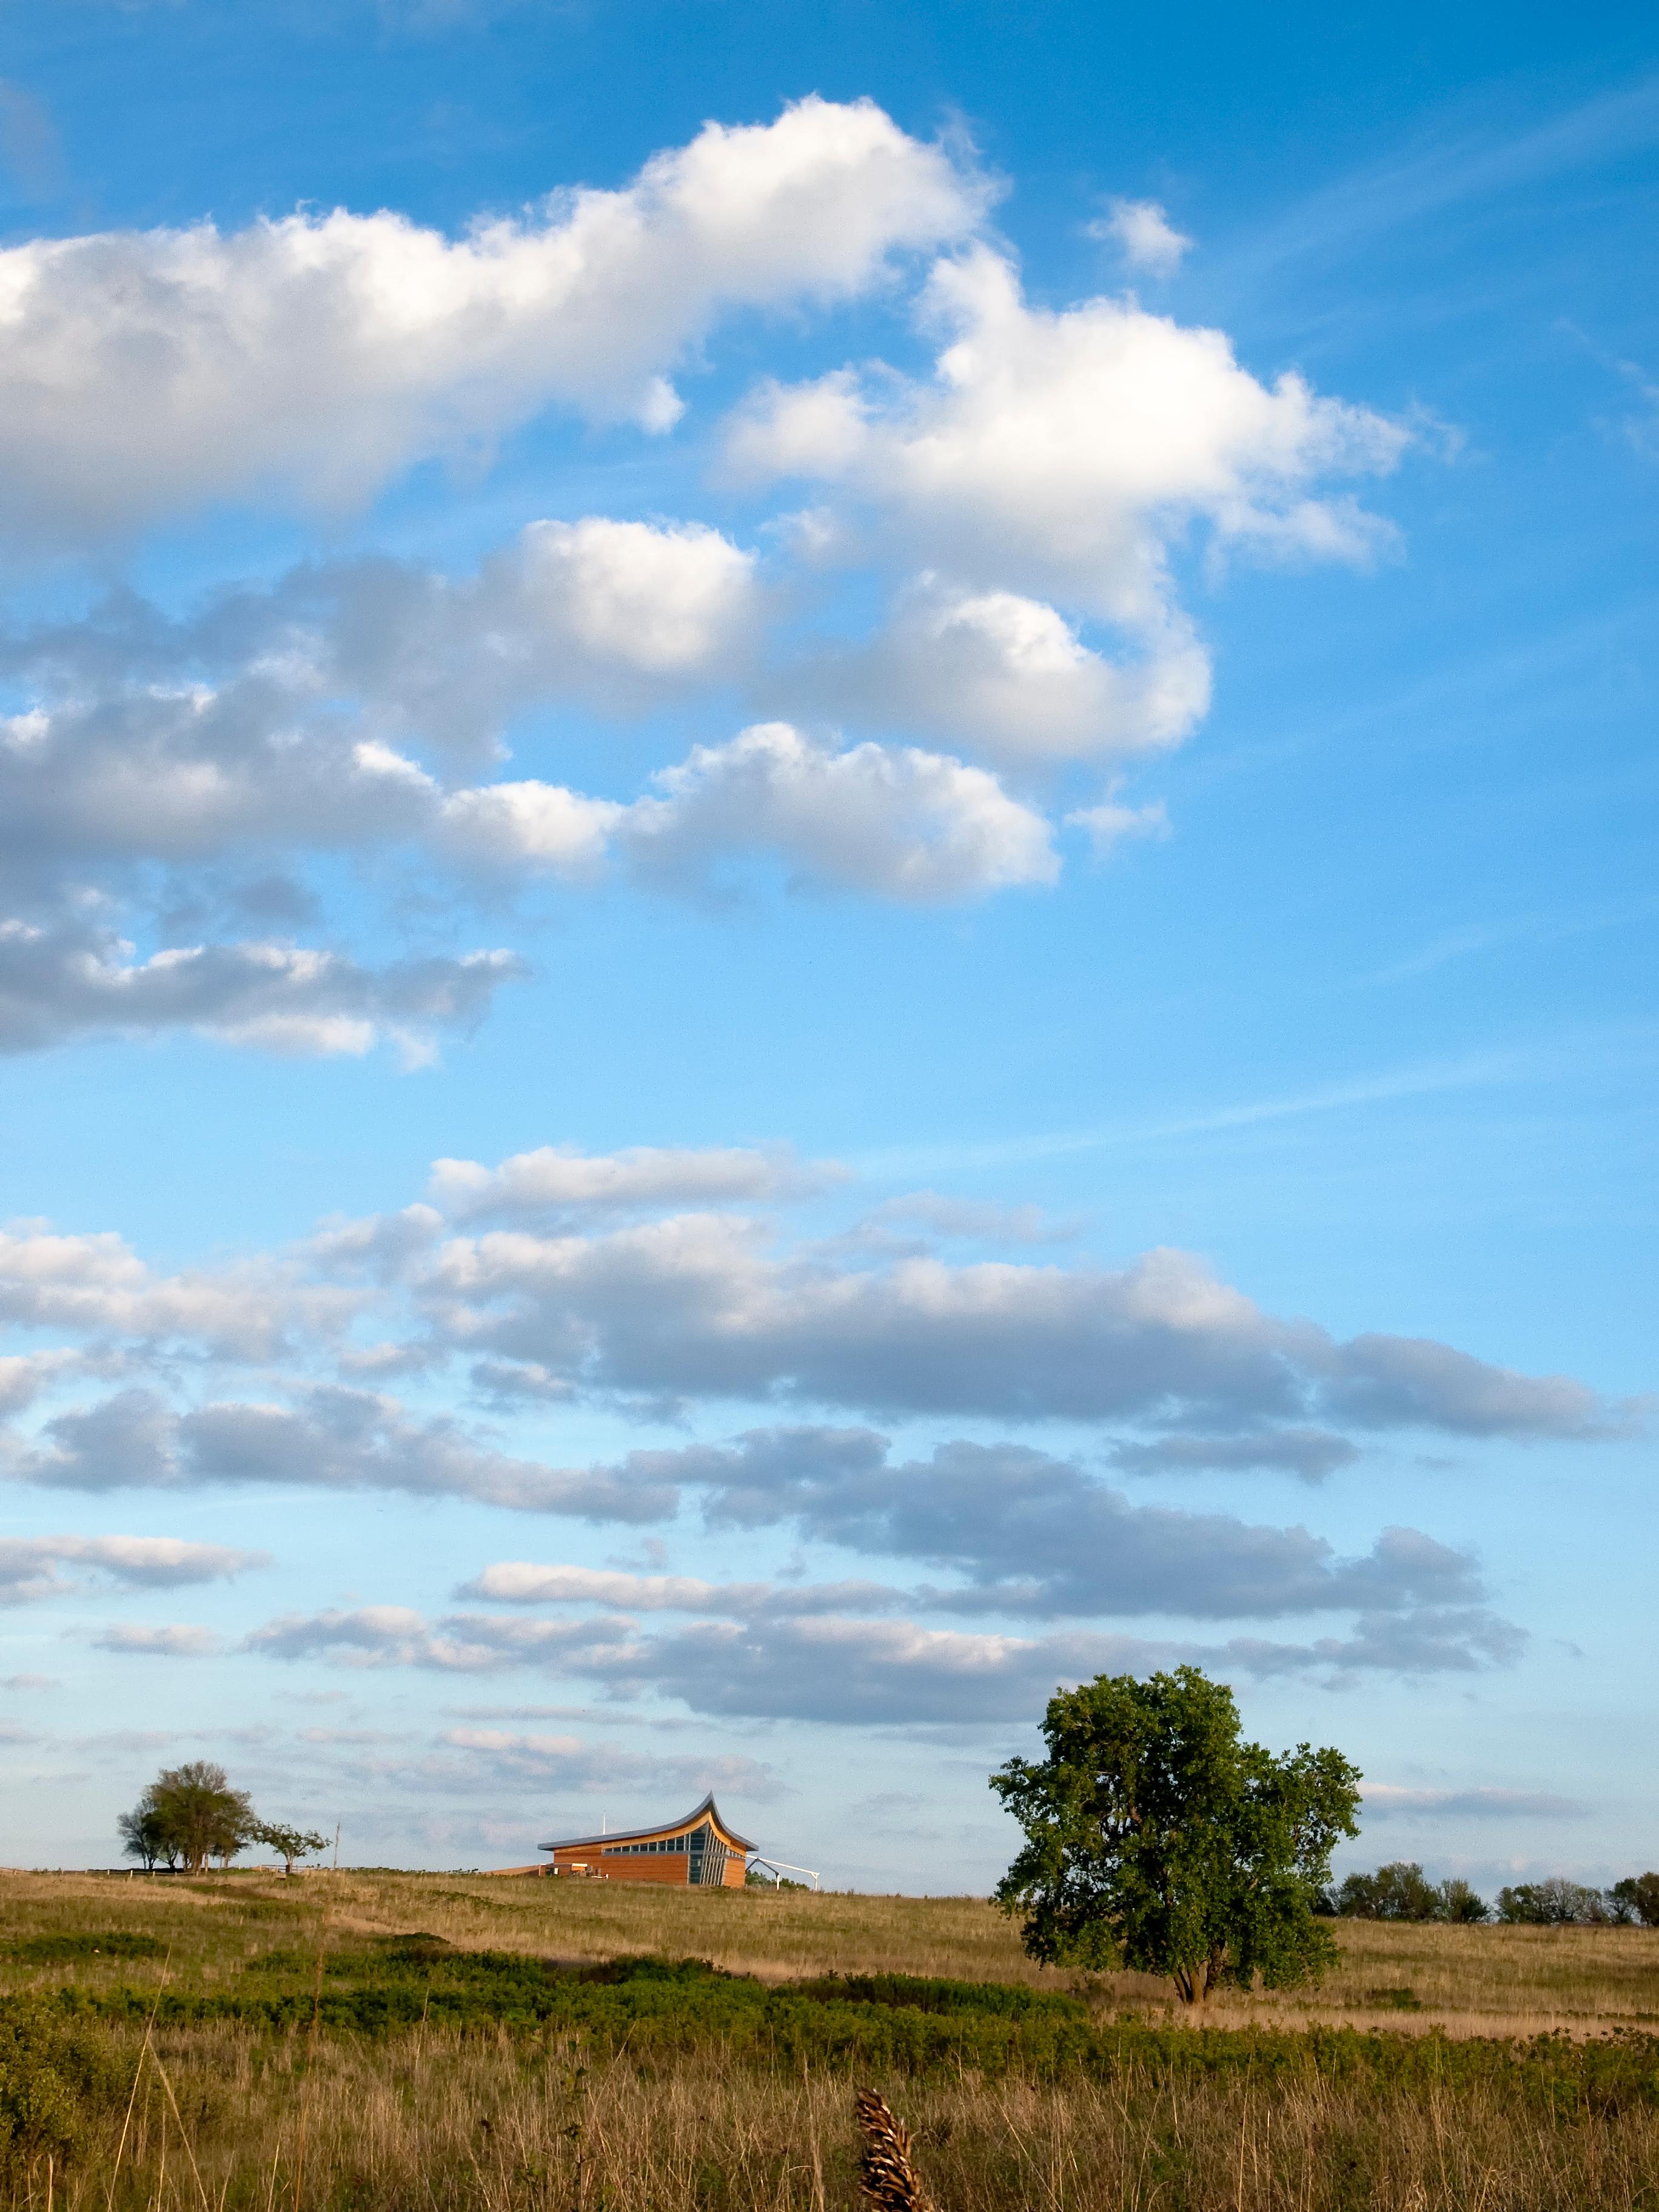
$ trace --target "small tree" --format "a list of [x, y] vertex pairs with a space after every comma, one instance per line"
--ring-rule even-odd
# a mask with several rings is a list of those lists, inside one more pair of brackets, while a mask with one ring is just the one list
[[1183, 2001], [1200, 2004], [1217, 1985], [1285, 1987], [1317, 1978], [1336, 1954], [1333, 1939], [1313, 1918], [1337, 1837], [1356, 1834], [1359, 1771], [1336, 1751], [1302, 1746], [1279, 1758], [1243, 1741], [1232, 1692], [1190, 1666], [1140, 1681], [1132, 1675], [1105, 1676], [1051, 1699], [1042, 1724], [1049, 1757], [1039, 1764], [1012, 1759], [990, 1781], [1028, 1838], [995, 1894], [1004, 1911], [1022, 1915], [1027, 1954], [1047, 1963], [1133, 1969], [1171, 1977]]
[[256, 1842], [277, 1853], [284, 1861], [284, 1874], [292, 1876], [296, 1860], [323, 1850], [327, 1847], [328, 1838], [321, 1834], [281, 1823], [258, 1821], [250, 1829], [248, 1841]]
[[1436, 1918], [1448, 1923], [1470, 1924], [1483, 1923], [1490, 1917], [1490, 1907], [1467, 1881], [1460, 1877], [1449, 1877], [1438, 1886]]
[[256, 1821], [248, 1795], [232, 1788], [225, 1770], [216, 1763], [200, 1759], [161, 1772], [132, 1813], [120, 1816], [118, 1822], [127, 1852], [144, 1857], [147, 1866], [164, 1856], [171, 1866], [181, 1862], [192, 1872], [201, 1871], [214, 1856], [227, 1863], [248, 1840]]
[[117, 1827], [123, 1838], [123, 1854], [141, 1859], [147, 1872], [151, 1870], [164, 1859], [170, 1869], [177, 1864], [178, 1852], [157, 1810], [146, 1798], [133, 1812], [118, 1815]]
[[1649, 1927], [1659, 1926], [1659, 1873], [1650, 1871], [1639, 1876], [1624, 1879], [1614, 1884], [1608, 1895], [1616, 1906], [1623, 1907], [1626, 1918], [1636, 1920]]

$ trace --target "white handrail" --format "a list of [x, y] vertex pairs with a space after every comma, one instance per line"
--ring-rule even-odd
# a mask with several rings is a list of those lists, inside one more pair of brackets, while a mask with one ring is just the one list
[[784, 1870], [807, 1875], [816, 1890], [819, 1887], [820, 1877], [819, 1872], [787, 1862], [776, 1862], [758, 1856], [749, 1863], [751, 1867], [763, 1867], [774, 1872], [775, 1875]]

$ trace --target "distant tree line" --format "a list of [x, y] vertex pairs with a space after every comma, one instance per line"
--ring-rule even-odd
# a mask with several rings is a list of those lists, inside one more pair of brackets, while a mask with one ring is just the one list
[[324, 1850], [327, 1840], [323, 1835], [288, 1824], [264, 1820], [256, 1814], [248, 1793], [233, 1788], [225, 1769], [212, 1761], [198, 1760], [161, 1771], [132, 1810], [117, 1818], [125, 1854], [141, 1861], [148, 1871], [161, 1866], [199, 1872], [216, 1859], [225, 1866], [249, 1844], [257, 1844], [280, 1855], [289, 1875], [300, 1859]]
[[1417, 1863], [1395, 1862], [1370, 1873], [1350, 1873], [1337, 1887], [1322, 1891], [1318, 1909], [1327, 1916], [1401, 1922], [1480, 1923], [1492, 1921], [1524, 1925], [1632, 1924], [1659, 1928], [1659, 1873], [1650, 1872], [1622, 1880], [1603, 1891], [1559, 1877], [1501, 1888], [1491, 1905], [1458, 1876], [1431, 1883]]

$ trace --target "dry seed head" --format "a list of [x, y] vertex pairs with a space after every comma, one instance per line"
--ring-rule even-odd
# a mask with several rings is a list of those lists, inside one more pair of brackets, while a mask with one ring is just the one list
[[863, 2138], [860, 2165], [860, 2188], [865, 2200], [878, 2212], [931, 2212], [929, 2203], [911, 2160], [908, 2130], [878, 2094], [866, 2089], [857, 2094], [854, 2110]]

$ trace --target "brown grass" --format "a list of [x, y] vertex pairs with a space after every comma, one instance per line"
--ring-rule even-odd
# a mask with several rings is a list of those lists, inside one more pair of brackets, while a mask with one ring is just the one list
[[[651, 2074], [620, 2060], [585, 2071], [573, 2054], [432, 2038], [390, 2046], [323, 2040], [307, 2073], [303, 2036], [275, 2048], [218, 2030], [163, 2038], [161, 2052], [174, 2098], [147, 2068], [118, 2173], [112, 2128], [91, 2156], [55, 2179], [53, 2212], [847, 2212], [858, 2203], [858, 2143], [850, 2083], [831, 2075], [782, 2078], [696, 2061]], [[928, 2198], [945, 2212], [1626, 2212], [1659, 2196], [1659, 2115], [1536, 2117], [1487, 2094], [1447, 2100], [1358, 2094], [1325, 2086], [1268, 2093], [1235, 2082], [1159, 2087], [1127, 2072], [1107, 2082], [1044, 2088], [1019, 2082], [884, 2085], [910, 2124]], [[47, 2212], [44, 2172], [21, 2180], [13, 2203]], [[303, 2178], [295, 2173], [301, 2115], [307, 2135]]]
[[[26, 2212], [852, 2212], [860, 2194], [854, 2084], [844, 2074], [747, 2068], [706, 2051], [649, 2067], [628, 2051], [599, 2058], [558, 2035], [463, 2035], [428, 2027], [383, 2040], [252, 2032], [222, 2023], [161, 2033], [147, 2057], [137, 2026], [107, 2027], [118, 2092], [66, 2171], [15, 2162], [0, 2206]], [[922, 2187], [939, 2212], [1626, 2212], [1659, 2203], [1659, 2110], [1550, 2110], [1487, 2087], [1358, 2090], [1321, 2077], [1272, 2086], [1239, 2075], [1161, 2083], [1127, 2063], [1104, 2080], [873, 2082], [908, 2127]], [[463, 1948], [518, 1949], [568, 1960], [656, 1950], [780, 1978], [833, 1968], [1048, 1983], [1019, 1951], [1015, 1931], [982, 1900], [665, 1891], [430, 1875], [319, 1875], [295, 1881], [234, 1875], [150, 1881], [80, 1875], [0, 1876], [0, 1938], [123, 1930], [161, 1938], [173, 1987], [227, 1985], [255, 1952], [358, 1945], [368, 1936], [423, 1929]], [[1212, 2008], [1213, 2022], [1322, 2021], [1527, 2035], [1553, 2026], [1588, 2033], [1659, 2015], [1659, 1936], [1638, 1929], [1428, 1929], [1342, 1923], [1340, 1966], [1316, 1997], [1255, 1997]], [[161, 1964], [91, 1958], [51, 1966], [0, 1962], [0, 1987], [157, 1984]], [[1164, 1986], [1126, 1975], [1090, 1985], [1104, 2008], [1165, 2009]], [[1374, 1996], [1411, 1990], [1415, 2014]]]
[[[113, 1928], [154, 1935], [173, 1948], [174, 1971], [201, 1988], [223, 1984], [255, 1952], [277, 1946], [352, 1945], [372, 1935], [424, 1929], [459, 1948], [518, 1950], [573, 1962], [642, 1952], [704, 1958], [726, 1969], [778, 1981], [823, 1972], [888, 1972], [1070, 1987], [1074, 1978], [1039, 1968], [1023, 1955], [1016, 1927], [983, 1899], [749, 1891], [687, 1891], [551, 1880], [341, 1873], [291, 1880], [234, 1874], [190, 1879], [58, 1875], [0, 1875], [0, 1936]], [[1336, 1923], [1341, 1963], [1317, 1992], [1222, 1996], [1206, 2009], [1215, 2025], [1263, 2019], [1285, 2027], [1320, 2021], [1409, 2029], [1438, 2025], [1452, 2033], [1511, 2035], [1659, 2023], [1659, 1933], [1638, 1928], [1465, 1928]], [[92, 1984], [145, 1978], [126, 1961], [29, 1970], [0, 1958], [0, 1988], [67, 1979]], [[1167, 1983], [1124, 1973], [1089, 1978], [1088, 1986], [1110, 2008], [1160, 2011], [1172, 2002]]]

